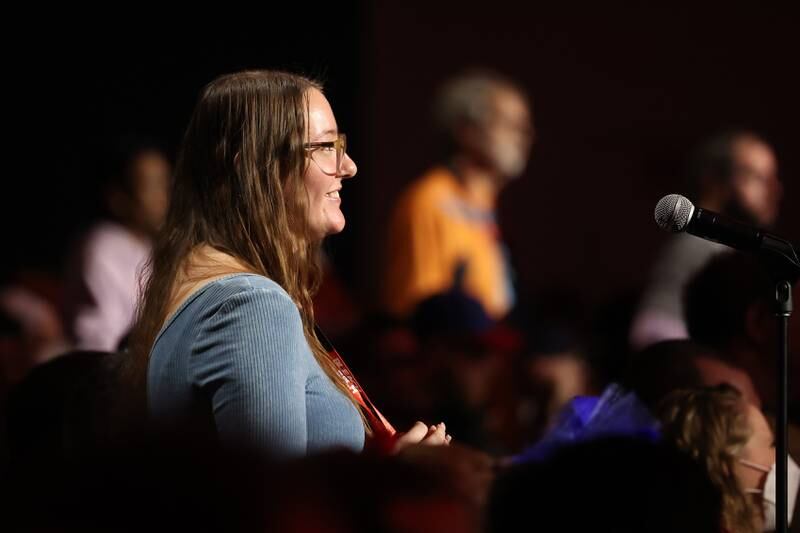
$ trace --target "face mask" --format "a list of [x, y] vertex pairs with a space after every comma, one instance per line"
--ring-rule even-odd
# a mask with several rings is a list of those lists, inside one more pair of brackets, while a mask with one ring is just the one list
[[[740, 459], [739, 462], [745, 466], [767, 473], [767, 475], [763, 489], [746, 489], [746, 493], [762, 494], [762, 502], [765, 522], [764, 525], [764, 531], [773, 531], [776, 527], [776, 467], [774, 463], [769, 468], [759, 464]], [[791, 457], [788, 457], [788, 506], [787, 513], [789, 522], [791, 523], [794, 508], [800, 483], [800, 468]]]

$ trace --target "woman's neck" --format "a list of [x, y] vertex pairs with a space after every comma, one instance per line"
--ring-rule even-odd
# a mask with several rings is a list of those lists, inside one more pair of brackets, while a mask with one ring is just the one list
[[240, 273], [253, 273], [254, 269], [235, 257], [206, 244], [202, 244], [191, 251], [181, 266], [175, 280], [167, 309], [166, 317], [171, 316], [190, 296], [209, 283], [228, 275]]

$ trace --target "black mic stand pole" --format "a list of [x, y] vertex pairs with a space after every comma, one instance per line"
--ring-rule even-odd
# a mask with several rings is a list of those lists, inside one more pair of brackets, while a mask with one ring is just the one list
[[776, 533], [788, 533], [788, 437], [788, 390], [789, 384], [788, 373], [788, 323], [793, 309], [792, 284], [784, 280], [777, 283], [775, 292], [776, 314], [778, 325], [777, 372], [778, 376], [778, 404], [776, 432]]

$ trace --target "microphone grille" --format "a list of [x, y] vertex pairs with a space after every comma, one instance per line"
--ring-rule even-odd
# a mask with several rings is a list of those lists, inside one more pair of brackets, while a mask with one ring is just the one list
[[655, 209], [655, 220], [659, 227], [667, 231], [675, 233], [684, 231], [690, 220], [694, 211], [694, 206], [688, 199], [683, 196], [676, 194], [671, 194], [663, 197], [658, 203]]

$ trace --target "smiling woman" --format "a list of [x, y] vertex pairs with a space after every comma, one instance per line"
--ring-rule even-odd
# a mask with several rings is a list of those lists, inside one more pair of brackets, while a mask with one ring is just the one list
[[228, 444], [249, 446], [280, 457], [303, 455], [335, 447], [362, 450], [366, 433], [390, 442], [394, 451], [414, 442], [448, 443], [443, 424], [429, 427], [420, 423], [400, 437], [369, 401], [337, 353], [324, 349], [315, 329], [311, 299], [319, 283], [318, 251], [323, 237], [343, 230], [345, 223], [340, 196], [343, 180], [356, 175], [356, 165], [346, 152], [345, 136], [339, 133], [333, 112], [318, 83], [297, 75], [270, 71], [247, 71], [219, 77], [204, 89], [188, 126], [177, 163], [173, 199], [165, 225], [155, 244], [151, 272], [132, 338], [132, 374], [146, 390], [148, 415], [160, 426], [212, 433]]
[[345, 219], [340, 207], [341, 202], [340, 193], [342, 186], [342, 179], [352, 177], [356, 174], [357, 168], [354, 162], [346, 153], [346, 136], [339, 133], [334, 115], [329, 103], [320, 90], [312, 88], [308, 95], [309, 121], [308, 125], [310, 142], [304, 144], [314, 164], [309, 166], [306, 172], [305, 180], [310, 202], [309, 221], [313, 234], [320, 239], [326, 235], [341, 232], [345, 225]]

